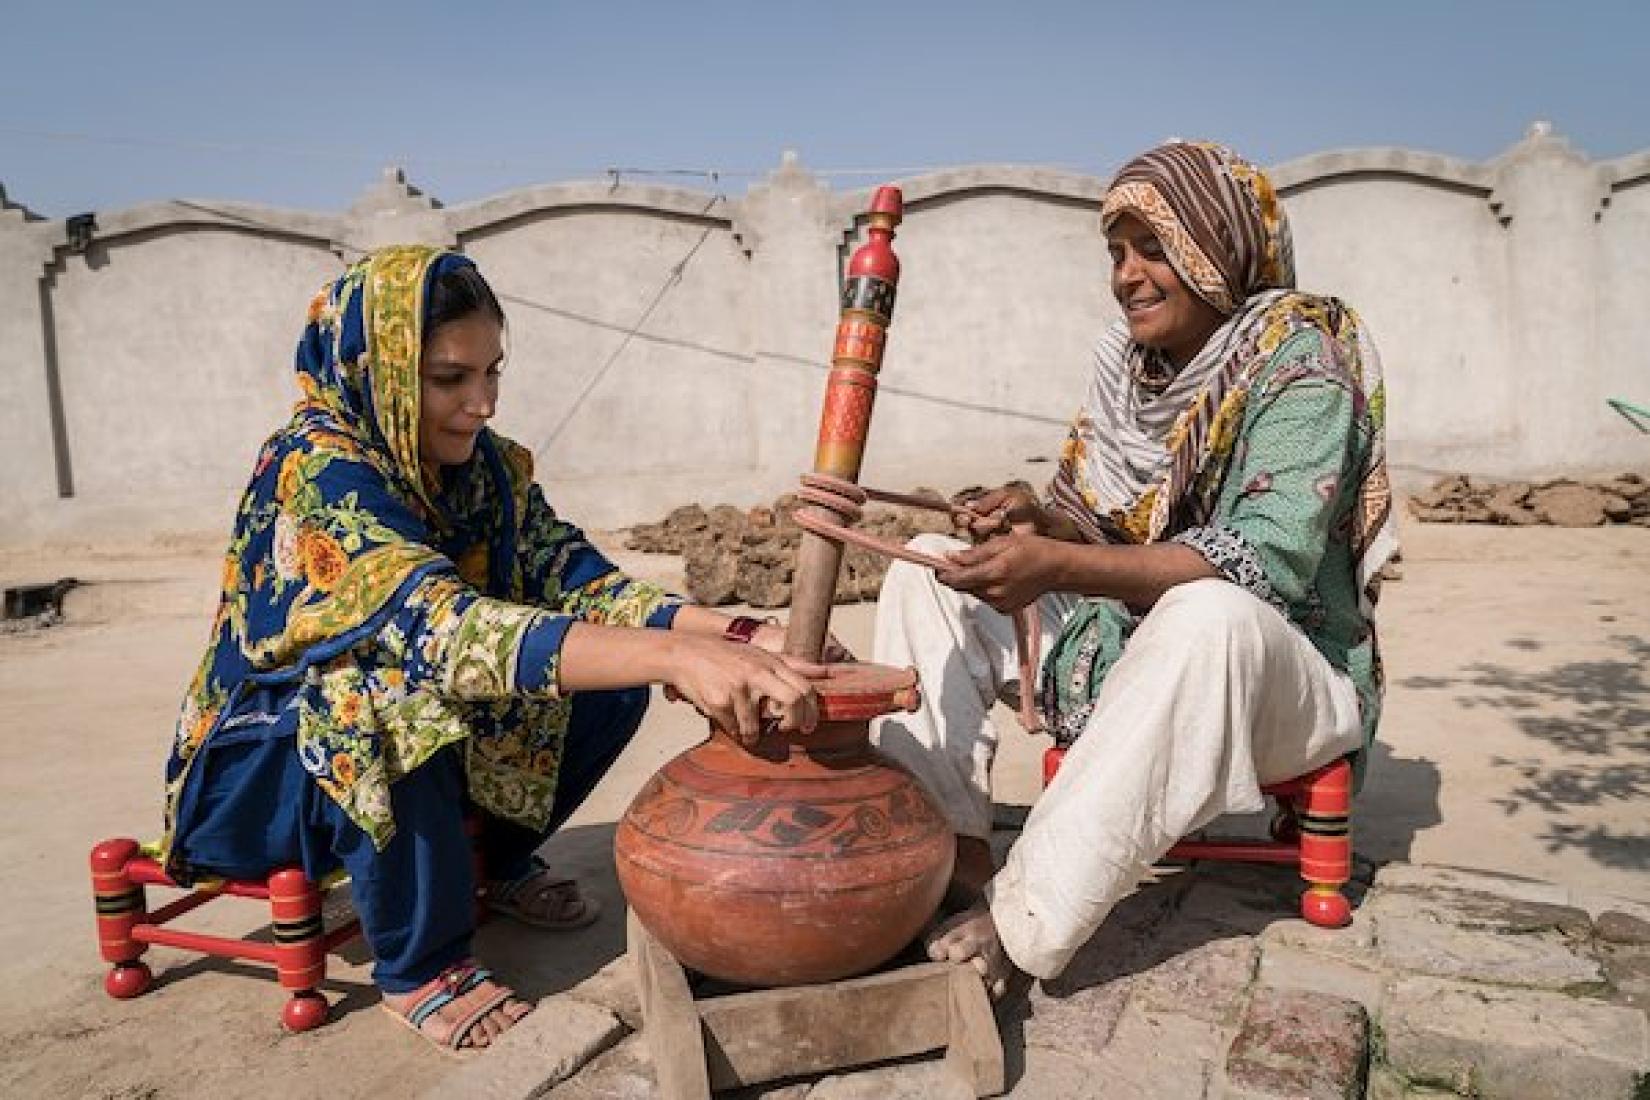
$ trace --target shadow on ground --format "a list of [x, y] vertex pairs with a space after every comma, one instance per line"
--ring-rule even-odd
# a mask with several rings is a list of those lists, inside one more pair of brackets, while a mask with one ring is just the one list
[[1379, 863], [1409, 860], [1416, 835], [1442, 821], [1439, 800], [1442, 782], [1438, 766], [1427, 760], [1397, 756], [1378, 738], [1370, 753], [1363, 782], [1353, 804], [1353, 834], [1355, 851], [1361, 857]]
[[564, 933], [530, 927], [504, 917], [484, 922], [476, 938], [476, 954], [528, 999], [536, 1000], [569, 990], [594, 974], [625, 952], [624, 899], [617, 882], [612, 855], [615, 824], [607, 823], [566, 828], [556, 833], [539, 851], [558, 875], [577, 879], [582, 889], [601, 904], [601, 918], [584, 928]]
[[[1453, 705], [1466, 709], [1489, 708], [1507, 713], [1513, 727], [1560, 752], [1545, 759], [1492, 757], [1489, 764], [1516, 773], [1518, 781], [1497, 804], [1510, 816], [1533, 808], [1560, 817], [1568, 808], [1597, 806], [1607, 802], [1634, 802], [1650, 796], [1650, 642], [1637, 636], [1615, 635], [1606, 641], [1617, 653], [1603, 659], [1570, 662], [1532, 671], [1484, 662], [1467, 665], [1456, 675], [1407, 678], [1401, 685], [1410, 690], [1447, 692]], [[1650, 832], [1632, 832], [1553, 821], [1538, 835], [1550, 851], [1579, 850], [1605, 866], [1623, 869], [1650, 869]], [[1507, 644], [1526, 653], [1540, 652], [1541, 644], [1534, 639], [1514, 638]]]

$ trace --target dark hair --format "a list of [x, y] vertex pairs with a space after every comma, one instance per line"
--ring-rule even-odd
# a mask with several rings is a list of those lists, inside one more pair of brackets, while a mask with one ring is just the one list
[[468, 316], [479, 311], [484, 311], [502, 324], [505, 318], [500, 304], [492, 290], [477, 268], [466, 264], [453, 267], [441, 273], [429, 286], [425, 308], [424, 333], [426, 337], [442, 325]]

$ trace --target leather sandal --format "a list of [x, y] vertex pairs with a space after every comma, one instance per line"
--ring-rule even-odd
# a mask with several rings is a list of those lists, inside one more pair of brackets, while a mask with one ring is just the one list
[[382, 1006], [393, 1018], [450, 1056], [468, 1058], [485, 1051], [487, 1046], [463, 1045], [480, 1021], [511, 1000], [520, 1000], [515, 991], [501, 985], [496, 992], [479, 1000], [462, 1018], [455, 1022], [445, 1039], [439, 1039], [423, 1026], [442, 1011], [493, 978], [493, 973], [470, 960], [452, 965], [418, 991], [421, 995], [400, 1010], [385, 1001]]
[[573, 879], [553, 877], [549, 867], [535, 855], [532, 871], [512, 882], [492, 884], [482, 897], [489, 909], [534, 927], [558, 931], [578, 929], [593, 923], [600, 916], [600, 906], [596, 899], [585, 894]]

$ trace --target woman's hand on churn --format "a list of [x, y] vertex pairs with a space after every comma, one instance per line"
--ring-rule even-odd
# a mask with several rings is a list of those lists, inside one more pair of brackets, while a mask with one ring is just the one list
[[698, 635], [673, 637], [674, 651], [670, 676], [665, 685], [667, 694], [685, 698], [716, 726], [749, 748], [766, 732], [812, 732], [819, 720], [818, 700], [811, 680], [825, 675], [824, 667], [771, 653], [759, 645], [746, 645]]

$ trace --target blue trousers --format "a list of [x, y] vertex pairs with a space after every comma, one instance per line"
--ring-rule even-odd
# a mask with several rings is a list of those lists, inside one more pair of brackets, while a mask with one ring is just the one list
[[[192, 872], [236, 878], [261, 878], [278, 866], [298, 864], [315, 880], [342, 866], [350, 877], [353, 901], [375, 961], [373, 980], [386, 993], [410, 992], [471, 953], [476, 885], [464, 819], [468, 811], [461, 746], [450, 746], [392, 785], [390, 795], [397, 832], [382, 851], [304, 771], [290, 735], [208, 742], [192, 769], [179, 805], [175, 844], [179, 857]], [[541, 832], [482, 813], [481, 853], [488, 879], [508, 881], [529, 873], [534, 852], [591, 793], [637, 731], [650, 699], [646, 687], [613, 692], [588, 692], [575, 696], [549, 822]]]

